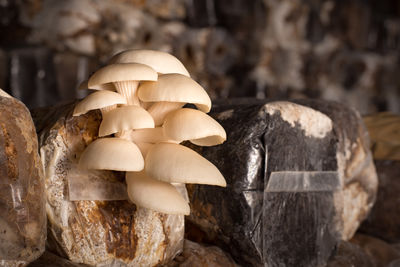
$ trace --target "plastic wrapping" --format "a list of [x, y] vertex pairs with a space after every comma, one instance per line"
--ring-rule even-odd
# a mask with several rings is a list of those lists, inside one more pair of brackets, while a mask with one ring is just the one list
[[269, 266], [302, 266], [306, 267], [317, 266], [324, 266], [340, 239], [336, 225], [338, 209], [335, 205], [334, 200], [335, 191], [341, 189], [338, 172], [295, 172], [272, 172], [264, 194], [263, 229], [263, 250], [264, 262]]
[[[76, 263], [83, 263], [96, 266], [152, 266], [167, 262], [182, 250], [184, 231], [184, 217], [177, 215], [168, 215], [137, 207], [132, 203], [126, 200], [114, 200], [100, 201], [99, 199], [114, 199], [119, 198], [119, 192], [125, 185], [125, 173], [112, 171], [84, 171], [77, 168], [78, 160], [85, 147], [96, 139], [101, 118], [100, 112], [94, 111], [78, 117], [72, 117], [73, 104], [60, 107], [55, 107], [43, 112], [39, 110], [34, 113], [35, 124], [40, 131], [39, 135], [41, 147], [40, 151], [45, 167], [47, 210], [47, 215], [49, 219], [49, 249], [57, 251], [61, 255]], [[82, 200], [70, 201], [74, 199], [96, 198], [99, 200]]]
[[[238, 101], [229, 100], [215, 104], [211, 114], [227, 131], [227, 140], [223, 145], [212, 147], [200, 147], [190, 144], [186, 144], [201, 154], [217, 166], [227, 181], [227, 187], [223, 188], [194, 185], [188, 186], [192, 212], [188, 219], [193, 228], [193, 236], [201, 229], [206, 241], [215, 243], [229, 251], [235, 260], [245, 266], [263, 266], [268, 256], [264, 246], [266, 237], [270, 234], [268, 226], [271, 215], [266, 210], [279, 208], [281, 199], [271, 203], [266, 200], [265, 192], [272, 173], [297, 171], [304, 172], [337, 172], [337, 176], [329, 176], [324, 178], [332, 179], [333, 185], [326, 181], [318, 186], [310, 183], [315, 189], [332, 189], [331, 193], [321, 192], [306, 192], [302, 199], [300, 192], [287, 192], [286, 215], [295, 217], [286, 220], [299, 221], [304, 226], [309, 221], [308, 234], [317, 228], [313, 219], [318, 214], [325, 216], [320, 223], [328, 225], [333, 234], [329, 234], [330, 244], [335, 243], [335, 238], [348, 239], [353, 235], [374, 201], [377, 187], [376, 173], [368, 149], [368, 137], [358, 113], [338, 103], [313, 100], [303, 100], [295, 102], [269, 102], [264, 100], [242, 99]], [[293, 235], [298, 234], [298, 240], [309, 238], [306, 234], [301, 235], [303, 227], [290, 229]], [[291, 244], [291, 235], [286, 235], [282, 243]], [[329, 208], [324, 215], [318, 205]], [[317, 205], [314, 210], [307, 205]], [[310, 237], [315, 246], [315, 236]], [[189, 236], [192, 229], [187, 229]]]
[[13, 98], [0, 94], [0, 208], [0, 266], [24, 266], [39, 257], [44, 250], [46, 235], [46, 222], [43, 173], [42, 167], [38, 153], [38, 149], [37, 138], [34, 126], [28, 110], [21, 102]]

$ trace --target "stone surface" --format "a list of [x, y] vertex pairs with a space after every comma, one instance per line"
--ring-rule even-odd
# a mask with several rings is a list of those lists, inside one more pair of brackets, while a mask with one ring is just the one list
[[[326, 195], [327, 204], [334, 206], [334, 215], [329, 215], [334, 220], [335, 230], [344, 241], [351, 238], [361, 222], [366, 216], [375, 200], [377, 187], [377, 177], [369, 149], [368, 136], [360, 116], [353, 110], [335, 102], [304, 100], [293, 102], [269, 102], [243, 99], [239, 101], [227, 101], [215, 105], [211, 114], [225, 129], [228, 135], [225, 145], [206, 148], [201, 148], [190, 145], [215, 164], [223, 174], [229, 185], [225, 188], [207, 187], [195, 185], [188, 187], [191, 203], [192, 212], [188, 220], [202, 231], [208, 241], [216, 243], [231, 253], [234, 259], [241, 264], [257, 266], [262, 265], [262, 259], [266, 256], [262, 246], [263, 242], [263, 234], [269, 231], [268, 225], [264, 223], [263, 216], [267, 204], [264, 195], [265, 186], [268, 182], [271, 172], [282, 171], [338, 171], [341, 189], [330, 198]], [[311, 221], [308, 225], [305, 214], [312, 214], [304, 211], [295, 214], [304, 214], [304, 225], [313, 228]], [[293, 245], [290, 240], [282, 240], [288, 246]]]
[[365, 233], [375, 236], [390, 242], [400, 242], [400, 207], [399, 203], [400, 185], [400, 161], [378, 160], [375, 164], [379, 179], [379, 185], [376, 203], [373, 207], [369, 215], [362, 225], [360, 230]]
[[0, 89], [0, 204], [0, 266], [24, 266], [39, 257], [44, 250], [46, 235], [46, 223], [43, 170], [38, 151], [37, 137], [32, 119], [26, 106]]
[[[114, 201], [69, 201], [68, 180], [71, 175], [83, 175], [77, 167], [79, 156], [87, 145], [97, 138], [98, 129], [101, 119], [100, 111], [94, 111], [78, 117], [72, 117], [73, 104], [63, 106], [37, 110], [33, 115], [39, 135], [41, 155], [45, 166], [47, 213], [49, 223], [48, 228], [49, 234], [48, 239], [49, 249], [56, 250], [58, 254], [63, 256], [74, 262], [102, 266], [152, 266], [166, 263], [182, 250], [184, 229], [184, 220], [183, 215], [168, 215], [151, 211], [146, 209], [139, 209], [133, 204], [126, 200]], [[124, 173], [108, 171], [103, 171], [101, 178], [107, 181], [124, 183]], [[96, 176], [96, 170], [91, 174]]]
[[167, 267], [230, 267], [237, 267], [238, 265], [233, 261], [231, 257], [218, 247], [214, 246], [205, 246], [201, 244], [185, 239], [183, 252], [176, 257], [172, 262], [167, 265]]

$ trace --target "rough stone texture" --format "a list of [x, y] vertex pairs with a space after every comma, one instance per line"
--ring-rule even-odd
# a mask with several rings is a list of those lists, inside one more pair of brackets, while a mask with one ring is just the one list
[[[295, 101], [300, 104], [281, 102], [264, 103], [266, 101], [242, 100], [242, 103], [226, 101], [214, 106], [212, 114], [225, 129], [228, 135], [226, 144], [219, 146], [202, 148], [190, 145], [215, 164], [226, 178], [228, 184], [227, 188], [208, 187], [195, 185], [189, 187], [192, 212], [188, 220], [203, 232], [209, 242], [214, 242], [230, 251], [235, 260], [244, 265], [249, 264], [256, 266], [262, 265], [262, 259], [266, 256], [262, 246], [264, 233], [270, 229], [262, 220], [266, 205], [263, 192], [272, 171], [338, 171], [342, 188], [329, 203], [335, 207], [334, 225], [341, 238], [347, 240], [352, 237], [361, 222], [367, 215], [375, 199], [377, 187], [377, 177], [369, 150], [368, 135], [361, 119], [357, 112], [340, 104], [332, 102], [308, 100]], [[291, 245], [290, 240], [284, 240], [284, 244]], [[314, 124], [307, 123], [313, 117]], [[303, 224], [312, 227], [313, 224]]]
[[184, 243], [184, 248], [183, 252], [176, 257], [172, 262], [167, 265], [167, 267], [229, 267], [235, 267], [239, 266], [231, 259], [231, 257], [219, 248], [215, 246], [205, 246], [195, 242], [186, 239]]
[[44, 250], [46, 237], [46, 223], [43, 170], [38, 151], [37, 137], [30, 113], [24, 104], [6, 94], [0, 88], [0, 204], [0, 266], [24, 266], [39, 257]]
[[399, 203], [400, 181], [400, 161], [378, 160], [375, 164], [379, 179], [379, 185], [376, 203], [373, 207], [369, 215], [362, 225], [360, 230], [365, 233], [375, 236], [390, 242], [400, 242], [400, 207]]
[[347, 241], [341, 241], [338, 246], [337, 249], [332, 257], [327, 263], [326, 267], [373, 267], [375, 266], [371, 258], [362, 248], [357, 245]]
[[372, 261], [374, 266], [388, 266], [393, 262], [400, 259], [400, 253], [399, 251], [382, 240], [369, 236], [361, 234], [357, 234], [349, 241], [355, 244], [362, 248]]
[[[49, 237], [48, 235], [49, 249], [54, 250], [74, 262], [100, 266], [152, 266], [166, 263], [182, 250], [184, 229], [184, 220], [183, 215], [167, 215], [144, 209], [139, 209], [127, 200], [115, 201], [69, 201], [68, 182], [68, 176], [81, 173], [77, 167], [79, 156], [87, 145], [97, 138], [98, 129], [101, 119], [100, 111], [93, 112], [77, 117], [72, 117], [73, 104], [47, 109], [36, 110], [33, 115], [39, 134], [41, 156], [42, 156], [45, 168], [47, 209]], [[108, 181], [123, 182], [124, 173], [108, 171], [104, 171], [101, 176]]]

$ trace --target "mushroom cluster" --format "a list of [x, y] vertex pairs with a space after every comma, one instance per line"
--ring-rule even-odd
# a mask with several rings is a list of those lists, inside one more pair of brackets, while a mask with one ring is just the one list
[[[190, 206], [174, 186], [179, 183], [193, 183], [226, 186], [226, 180], [213, 164], [197, 153], [179, 143], [187, 141], [200, 146], [211, 146], [223, 143], [226, 139], [226, 134], [222, 126], [207, 114], [211, 108], [211, 100], [207, 93], [198, 83], [191, 79], [187, 70], [177, 58], [165, 52], [146, 50], [129, 50], [120, 53], [111, 58], [106, 66], [98, 70], [85, 82], [81, 84], [80, 89], [91, 89], [96, 90], [76, 105], [73, 116], [78, 116], [94, 109], [101, 109], [102, 121], [99, 128], [99, 138], [89, 144], [80, 157], [79, 166], [88, 169], [125, 171], [129, 199], [138, 206], [169, 214], [190, 214]], [[183, 108], [187, 104], [192, 104], [196, 108]]]

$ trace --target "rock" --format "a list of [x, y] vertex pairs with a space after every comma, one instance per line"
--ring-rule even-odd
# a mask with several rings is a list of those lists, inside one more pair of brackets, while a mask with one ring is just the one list
[[[271, 102], [243, 99], [241, 103], [229, 101], [215, 105], [211, 114], [225, 129], [228, 135], [227, 142], [220, 146], [200, 148], [190, 145], [217, 166], [224, 176], [228, 184], [226, 188], [206, 187], [199, 185], [188, 186], [192, 212], [188, 220], [205, 234], [207, 240], [215, 243], [229, 251], [236, 261], [244, 265], [261, 266], [267, 255], [263, 245], [266, 233], [270, 230], [267, 209], [272, 203], [268, 203], [268, 195], [264, 193], [272, 172], [287, 171], [317, 171], [321, 172], [332, 171], [337, 172], [341, 187], [337, 192], [304, 195], [302, 201], [321, 205], [315, 207], [314, 211], [306, 205], [301, 206], [297, 201], [288, 202], [295, 206], [286, 206], [287, 210], [299, 208], [297, 221], [302, 222], [301, 226], [313, 229], [322, 229], [325, 225], [313, 222], [314, 215], [323, 214], [325, 207], [332, 207], [330, 215], [327, 208], [325, 217], [333, 226], [329, 238], [330, 249], [340, 239], [347, 240], [351, 238], [361, 222], [367, 215], [375, 199], [377, 187], [377, 177], [369, 149], [368, 134], [358, 113], [338, 103], [312, 100], [304, 100], [293, 102]], [[297, 251], [290, 246], [299, 246], [290, 240], [283, 241], [289, 253]], [[290, 237], [293, 230], [293, 235], [308, 231], [292, 228], [287, 233]], [[327, 249], [325, 256], [329, 254], [329, 245], [321, 250]], [[313, 236], [309, 242], [316, 242]], [[306, 240], [299, 238], [295, 240]]]
[[400, 252], [387, 243], [382, 240], [378, 239], [374, 237], [358, 233], [349, 241], [361, 247], [372, 260], [375, 266], [387, 266], [396, 260], [400, 259]]
[[28, 267], [89, 267], [89, 265], [74, 263], [53, 253], [46, 250], [42, 255], [42, 256], [35, 261], [31, 263]]
[[338, 246], [337, 249], [332, 257], [328, 262], [327, 267], [373, 267], [374, 265], [370, 257], [362, 248], [357, 245], [347, 241], [341, 241]]
[[232, 258], [219, 248], [215, 246], [205, 246], [195, 242], [186, 239], [184, 243], [184, 248], [183, 252], [174, 259], [175, 260], [166, 266], [169, 267], [224, 267], [235, 267], [239, 266], [231, 259]]
[[[184, 230], [184, 220], [183, 215], [168, 215], [151, 211], [146, 209], [139, 209], [133, 204], [125, 200], [104, 201], [84, 200], [70, 201], [71, 192], [69, 192], [71, 179], [76, 176], [80, 177], [84, 180], [91, 176], [98, 176], [97, 183], [103, 179], [104, 183], [122, 183], [124, 187], [124, 172], [102, 171], [82, 171], [77, 168], [78, 159], [86, 146], [97, 138], [98, 129], [101, 119], [100, 111], [94, 111], [78, 117], [72, 117], [72, 110], [75, 105], [68, 105], [38, 110], [32, 113], [39, 133], [41, 155], [45, 165], [47, 213], [49, 223], [48, 228], [49, 234], [48, 239], [49, 249], [56, 250], [58, 254], [66, 257], [73, 262], [102, 266], [152, 266], [166, 263], [182, 250]], [[94, 186], [89, 182], [86, 187]]]
[[372, 210], [367, 219], [363, 224], [361, 228], [362, 232], [375, 236], [390, 242], [400, 242], [400, 208], [398, 204], [398, 197], [400, 189], [400, 116], [388, 112], [370, 115], [363, 118], [365, 122], [371, 137], [371, 148], [374, 158], [379, 180], [379, 186], [377, 200]]
[[390, 242], [400, 242], [400, 207], [398, 202], [400, 191], [400, 161], [380, 160], [376, 160], [375, 164], [379, 180], [379, 185], [376, 203], [373, 207], [369, 215], [362, 225], [360, 230], [365, 233], [375, 236]]
[[37, 137], [30, 113], [24, 104], [8, 95], [0, 89], [0, 204], [0, 266], [25, 266], [40, 256], [44, 251], [46, 236], [46, 222], [44, 188], [44, 177], [42, 165], [38, 152], [38, 146]]

